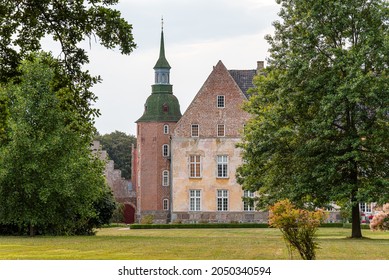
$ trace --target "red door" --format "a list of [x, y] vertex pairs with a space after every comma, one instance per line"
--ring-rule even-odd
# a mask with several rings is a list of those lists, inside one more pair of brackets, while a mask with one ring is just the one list
[[134, 207], [129, 204], [125, 204], [124, 207], [124, 223], [129, 224], [133, 224], [135, 221], [135, 211]]

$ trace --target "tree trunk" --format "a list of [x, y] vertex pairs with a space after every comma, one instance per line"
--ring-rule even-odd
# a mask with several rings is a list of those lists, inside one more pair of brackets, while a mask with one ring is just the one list
[[359, 204], [355, 197], [354, 193], [353, 191], [351, 199], [352, 207], [352, 231], [351, 238], [362, 238], [361, 226], [360, 221], [360, 217]]

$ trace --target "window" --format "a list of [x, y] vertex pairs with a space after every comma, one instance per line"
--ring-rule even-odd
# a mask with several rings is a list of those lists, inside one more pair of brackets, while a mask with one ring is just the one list
[[163, 210], [169, 210], [169, 200], [168, 199], [164, 199], [163, 202]]
[[217, 190], [217, 210], [220, 211], [228, 211], [228, 190]]
[[225, 135], [225, 125], [223, 124], [218, 124], [217, 127], [217, 136], [220, 137], [224, 137]]
[[201, 178], [201, 156], [199, 155], [190, 155], [189, 158], [189, 177], [192, 178]]
[[228, 156], [226, 155], [220, 155], [218, 156], [217, 157], [217, 177], [220, 178], [228, 178]]
[[169, 155], [169, 145], [165, 144], [162, 146], [162, 154], [164, 157], [168, 157]]
[[169, 125], [165, 124], [163, 127], [163, 133], [165, 134], [169, 134]]
[[198, 137], [199, 135], [199, 125], [197, 124], [192, 124], [191, 127], [191, 136], [194, 137]]
[[190, 195], [189, 207], [190, 211], [200, 211], [201, 209], [201, 190], [190, 190], [189, 197]]
[[225, 106], [225, 96], [223, 95], [218, 95], [217, 98], [217, 108], [224, 108]]
[[168, 170], [164, 170], [162, 173], [162, 186], [169, 186], [169, 172]]
[[[244, 205], [244, 211], [253, 211], [255, 210], [254, 206], [253, 201], [247, 201], [245, 200], [243, 201]], [[253, 198], [254, 196], [254, 192], [249, 191], [245, 190], [244, 193], [244, 198]]]
[[163, 104], [162, 108], [164, 113], [167, 113], [169, 110], [169, 108], [167, 104], [165, 104], [167, 103]]
[[359, 204], [360, 206], [360, 212], [363, 213], [371, 213], [372, 211], [371, 203], [361, 203]]

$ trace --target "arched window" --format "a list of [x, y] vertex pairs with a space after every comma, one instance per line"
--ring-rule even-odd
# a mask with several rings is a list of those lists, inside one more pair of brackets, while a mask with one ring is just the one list
[[162, 147], [162, 154], [164, 157], [168, 157], [169, 155], [169, 146], [168, 144], [164, 144]]
[[165, 124], [163, 128], [163, 133], [165, 134], [169, 134], [169, 125]]
[[169, 186], [169, 172], [168, 170], [164, 170], [162, 173], [162, 186]]

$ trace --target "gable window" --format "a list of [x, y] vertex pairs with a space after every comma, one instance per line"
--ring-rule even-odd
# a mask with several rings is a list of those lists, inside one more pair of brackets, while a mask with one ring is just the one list
[[220, 178], [228, 178], [228, 156], [226, 155], [218, 155], [217, 158], [217, 177]]
[[225, 108], [225, 96], [223, 95], [218, 95], [217, 98], [217, 108]]
[[[249, 200], [249, 199], [243, 201], [244, 205], [244, 211], [253, 211], [255, 210], [254, 206], [254, 202]], [[253, 192], [246, 190], [244, 192], [244, 198], [254, 198], [254, 192]]]
[[169, 155], [169, 145], [165, 144], [162, 146], [162, 153], [163, 157], [168, 157]]
[[165, 134], [169, 134], [169, 125], [165, 124], [163, 128], [163, 133]]
[[189, 210], [192, 211], [200, 211], [201, 209], [201, 190], [190, 190], [189, 193]]
[[228, 190], [217, 190], [217, 210], [220, 211], [228, 211]]
[[189, 177], [192, 178], [201, 178], [201, 156], [199, 155], [190, 155], [189, 158]]
[[168, 199], [164, 199], [163, 202], [163, 210], [169, 210], [169, 200]]
[[168, 170], [164, 170], [162, 173], [162, 186], [169, 186], [169, 172]]
[[191, 127], [191, 136], [194, 137], [199, 137], [199, 125], [197, 124], [192, 124]]
[[225, 125], [223, 124], [218, 124], [217, 127], [217, 136], [220, 137], [224, 137], [225, 135]]

